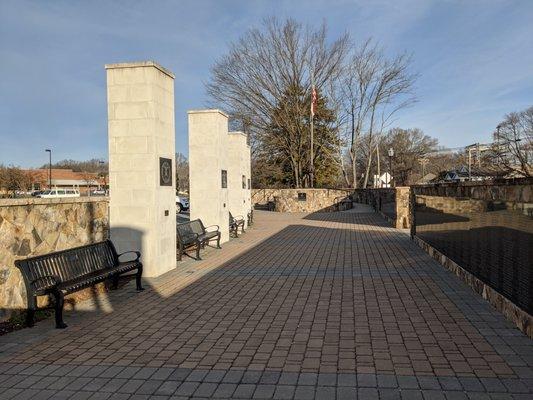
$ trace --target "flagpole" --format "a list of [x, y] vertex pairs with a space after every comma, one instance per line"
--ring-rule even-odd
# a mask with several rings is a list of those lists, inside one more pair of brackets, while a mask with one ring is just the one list
[[314, 84], [314, 75], [311, 64], [310, 66], [311, 82], [311, 103], [310, 134], [310, 187], [313, 188], [314, 186], [314, 111], [315, 113], [314, 106], [314, 95], [315, 91]]

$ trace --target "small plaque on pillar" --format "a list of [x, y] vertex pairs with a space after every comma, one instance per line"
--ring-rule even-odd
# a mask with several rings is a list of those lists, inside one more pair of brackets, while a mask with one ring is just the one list
[[172, 186], [172, 160], [168, 158], [164, 158], [160, 157], [160, 186]]

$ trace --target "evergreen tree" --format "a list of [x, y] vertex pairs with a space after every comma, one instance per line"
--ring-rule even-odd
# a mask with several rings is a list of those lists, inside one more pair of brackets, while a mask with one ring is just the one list
[[[294, 83], [287, 88], [271, 113], [269, 128], [263, 138], [261, 147], [257, 150], [254, 172], [258, 179], [257, 186], [268, 186], [280, 181], [284, 186], [299, 187], [306, 187], [310, 185], [310, 111], [311, 97], [310, 93], [306, 93], [301, 85]], [[327, 99], [317, 92], [317, 105], [314, 118], [314, 152], [315, 186], [332, 186], [336, 184], [340, 171], [335, 158], [339, 144], [337, 133], [335, 112], [327, 106]]]

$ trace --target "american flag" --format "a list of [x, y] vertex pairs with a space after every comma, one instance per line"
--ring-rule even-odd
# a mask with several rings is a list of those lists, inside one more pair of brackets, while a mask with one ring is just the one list
[[314, 117], [317, 105], [317, 94], [315, 86], [313, 84], [312, 88], [312, 92], [311, 111], [311, 116]]

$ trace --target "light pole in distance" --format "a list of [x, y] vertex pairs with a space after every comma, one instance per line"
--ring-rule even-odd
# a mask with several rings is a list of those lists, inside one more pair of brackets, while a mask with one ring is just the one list
[[392, 182], [392, 159], [394, 156], [394, 151], [392, 147], [388, 149], [389, 163], [389, 176], [390, 174], [389, 181], [389, 186], [392, 187], [391, 180]]
[[51, 149], [44, 149], [46, 150], [44, 151], [49, 153], [49, 188], [51, 191], [52, 187], [52, 155], [51, 157], [52, 152]]

